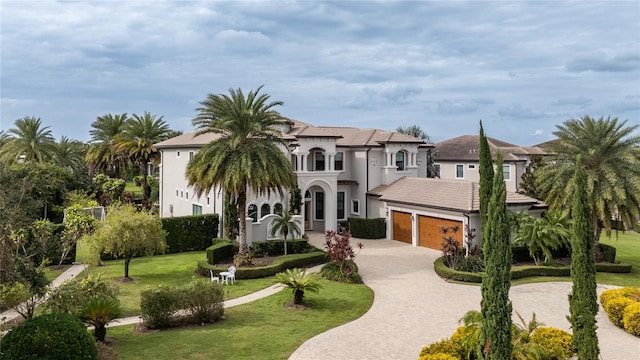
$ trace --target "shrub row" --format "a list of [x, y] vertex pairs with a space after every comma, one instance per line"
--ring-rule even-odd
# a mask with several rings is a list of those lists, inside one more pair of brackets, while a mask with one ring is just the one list
[[379, 239], [386, 238], [386, 218], [376, 218], [370, 219], [350, 217], [348, 219], [348, 227], [352, 237], [360, 238], [365, 239]]
[[[290, 268], [301, 268], [324, 263], [328, 261], [326, 253], [319, 251], [302, 254], [295, 254], [283, 256], [275, 260], [273, 264], [266, 266], [247, 268], [238, 268], [235, 275], [237, 279], [246, 279], [261, 278], [275, 275], [277, 273]], [[209, 270], [212, 270], [216, 273], [227, 270], [226, 268], [213, 266], [206, 261], [198, 261], [198, 268], [197, 272], [202, 276], [209, 276]]]
[[[266, 241], [255, 242], [250, 245], [250, 250], [256, 255], [273, 256], [284, 255], [284, 240], [268, 240]], [[295, 239], [291, 240], [287, 240], [287, 250], [288, 254], [297, 254], [310, 252], [318, 249], [309, 245], [307, 239]]]
[[166, 239], [167, 247], [166, 253], [178, 253], [190, 251], [202, 251], [212, 244], [212, 239], [218, 237], [219, 220], [217, 214], [207, 214], [203, 215], [185, 216], [180, 217], [162, 218], [162, 224], [163, 228], [167, 233]]
[[[566, 265], [564, 266], [522, 266], [512, 267], [511, 274], [511, 279], [517, 279], [534, 276], [570, 276], [570, 267]], [[475, 273], [456, 270], [448, 267], [444, 261], [444, 257], [439, 257], [434, 263], [434, 270], [440, 276], [447, 279], [458, 281], [476, 283], [481, 283], [484, 272], [479, 272]], [[632, 265], [626, 264], [596, 263], [596, 271], [600, 272], [617, 273], [629, 273], [632, 269]]]
[[640, 288], [628, 287], [606, 290], [604, 290], [599, 300], [612, 323], [632, 334], [640, 337]]
[[177, 324], [198, 324], [214, 322], [221, 319], [224, 313], [223, 300], [224, 294], [222, 284], [200, 280], [195, 280], [183, 287], [161, 286], [151, 289], [146, 289], [141, 292], [141, 316], [149, 328], [158, 329], [171, 327]]
[[207, 262], [212, 265], [226, 260], [232, 259], [234, 254], [238, 251], [238, 245], [230, 240], [222, 239], [214, 239], [214, 245], [207, 247], [206, 252]]

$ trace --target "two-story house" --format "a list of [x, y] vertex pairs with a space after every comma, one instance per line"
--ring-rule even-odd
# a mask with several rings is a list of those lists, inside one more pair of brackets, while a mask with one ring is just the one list
[[[285, 119], [279, 128], [289, 147], [281, 149], [289, 156], [303, 199], [302, 213], [298, 217], [304, 231], [324, 232], [337, 229], [338, 222], [351, 217], [374, 218], [387, 218], [387, 238], [403, 241], [416, 246], [424, 246], [439, 249], [442, 238], [439, 229], [444, 226], [458, 226], [458, 241], [465, 242], [467, 234], [463, 230], [466, 226], [479, 227], [477, 182], [427, 178], [427, 152], [434, 147], [420, 139], [397, 132], [349, 127], [316, 126], [296, 120]], [[218, 213], [222, 220], [224, 193], [216, 188], [198, 198], [184, 176], [188, 162], [201, 147], [222, 135], [187, 133], [156, 144], [161, 154], [160, 183], [160, 215], [164, 217], [211, 213]], [[249, 194], [247, 204], [247, 239], [249, 243], [269, 238], [269, 230], [274, 217], [288, 207], [290, 197], [287, 192], [282, 198], [276, 194], [261, 196]], [[507, 203], [514, 210], [538, 210], [540, 205], [539, 201], [517, 194], [509, 194]]]
[[[447, 140], [435, 144], [435, 166], [440, 178], [445, 179], [455, 179], [479, 182], [479, 135], [464, 135]], [[498, 149], [502, 153], [504, 160], [502, 171], [505, 181], [507, 191], [515, 192], [519, 189], [522, 176], [530, 165], [532, 155], [545, 155], [544, 150], [536, 146], [528, 147], [522, 147], [496, 139], [488, 137], [488, 143], [493, 159]]]

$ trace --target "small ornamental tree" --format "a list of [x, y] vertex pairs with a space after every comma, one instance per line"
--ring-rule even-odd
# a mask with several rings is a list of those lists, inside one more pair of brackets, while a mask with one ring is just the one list
[[[325, 241], [325, 250], [332, 261], [338, 265], [340, 272], [344, 275], [345, 271], [350, 272], [346, 263], [350, 260], [354, 260], [356, 255], [350, 243], [351, 236], [349, 231], [339, 236], [335, 231], [331, 230], [326, 232]], [[356, 245], [361, 249], [363, 246], [362, 242]]]
[[64, 222], [65, 228], [64, 232], [63, 232], [61, 248], [62, 251], [58, 268], [60, 268], [66, 257], [76, 245], [79, 239], [86, 234], [88, 234], [95, 228], [96, 220], [92, 215], [85, 213], [80, 205], [72, 205], [65, 210]]
[[576, 160], [574, 180], [575, 184], [574, 189], [573, 205], [571, 214], [573, 219], [571, 243], [572, 254], [571, 269], [571, 275], [573, 283], [572, 291], [569, 296], [570, 314], [569, 318], [573, 331], [573, 343], [578, 350], [578, 357], [582, 360], [595, 360], [599, 358], [598, 340], [596, 334], [596, 321], [595, 317], [598, 311], [596, 284], [596, 275], [593, 237], [590, 222], [591, 211], [588, 200], [586, 177], [580, 154]]
[[296, 185], [292, 189], [290, 195], [290, 205], [289, 207], [291, 211], [295, 214], [300, 214], [302, 206], [302, 198], [301, 189]]
[[299, 221], [293, 218], [293, 213], [287, 211], [277, 218], [273, 219], [273, 226], [270, 233], [271, 236], [275, 236], [277, 232], [283, 236], [284, 240], [284, 255], [287, 255], [287, 238], [290, 232], [293, 237], [300, 234], [301, 230], [299, 226]]
[[105, 220], [100, 223], [95, 232], [91, 235], [93, 262], [97, 263], [101, 252], [124, 258], [124, 278], [129, 280], [129, 263], [134, 256], [147, 255], [164, 252], [166, 246], [165, 235], [160, 218], [144, 211], [137, 211], [133, 205], [127, 204], [109, 206]]

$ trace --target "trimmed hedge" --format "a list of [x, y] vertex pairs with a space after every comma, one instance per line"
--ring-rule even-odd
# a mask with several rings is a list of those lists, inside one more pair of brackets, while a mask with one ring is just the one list
[[2, 338], [2, 344], [0, 356], [3, 360], [73, 360], [77, 359], [98, 360], [98, 354], [94, 339], [80, 321], [74, 315], [59, 313], [60, 314], [45, 314], [26, 321], [17, 326]]
[[238, 250], [238, 245], [230, 240], [220, 239], [214, 239], [215, 245], [209, 246], [206, 251], [207, 262], [212, 265], [226, 260], [232, 259], [234, 255]]
[[[511, 274], [511, 279], [517, 279], [535, 276], [555, 276], [559, 277], [570, 276], [570, 268], [568, 264], [563, 266], [520, 266], [512, 267]], [[479, 272], [475, 273], [460, 271], [450, 268], [444, 263], [444, 257], [439, 257], [434, 263], [434, 271], [441, 277], [447, 279], [464, 282], [481, 283], [485, 272]], [[631, 272], [632, 266], [627, 264], [596, 263], [596, 271], [600, 272], [615, 273], [627, 273]]]
[[640, 223], [636, 223], [638, 224], [635, 224], [634, 228], [635, 232], [640, 233]]
[[602, 256], [602, 260], [609, 263], [615, 263], [616, 253], [616, 248], [613, 246], [605, 244], [600, 243], [599, 246], [600, 251]]
[[350, 231], [352, 237], [364, 239], [379, 239], [386, 238], [386, 218], [378, 218], [370, 219], [350, 217], [348, 219], [348, 227]]
[[192, 251], [202, 251], [212, 244], [212, 239], [218, 236], [219, 219], [217, 214], [207, 214], [203, 215], [185, 216], [180, 217], [162, 218], [162, 223], [163, 229], [167, 232], [166, 241], [167, 245], [166, 254], [177, 253]]
[[[324, 263], [328, 261], [326, 253], [319, 251], [302, 254], [295, 254], [283, 256], [275, 260], [273, 264], [267, 266], [247, 268], [238, 267], [235, 275], [236, 279], [251, 279], [272, 276], [284, 270], [297, 267], [301, 268]], [[217, 273], [228, 270], [226, 268], [213, 266], [206, 261], [198, 261], [198, 267], [197, 272], [202, 276], [209, 276], [209, 269]]]
[[[284, 254], [284, 240], [268, 240], [266, 241], [255, 242], [250, 245], [251, 251], [256, 255], [274, 255], [276, 256]], [[294, 239], [290, 240], [287, 240], [287, 250], [288, 254], [297, 254], [311, 252], [309, 251], [319, 250], [309, 245], [307, 239]]]

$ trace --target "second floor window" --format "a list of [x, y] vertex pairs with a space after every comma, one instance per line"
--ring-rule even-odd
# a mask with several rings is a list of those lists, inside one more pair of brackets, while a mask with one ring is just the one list
[[510, 180], [510, 165], [503, 165], [503, 174], [504, 180]]
[[456, 178], [464, 178], [464, 165], [458, 164], [456, 166]]
[[405, 170], [406, 156], [405, 152], [401, 151], [400, 151], [396, 153], [396, 166], [398, 171], [403, 171]]
[[337, 152], [335, 156], [335, 162], [334, 166], [336, 171], [344, 170], [343, 153], [344, 152]]
[[324, 153], [317, 151], [319, 152], [315, 152], [315, 171], [324, 171], [325, 169], [325, 158]]

